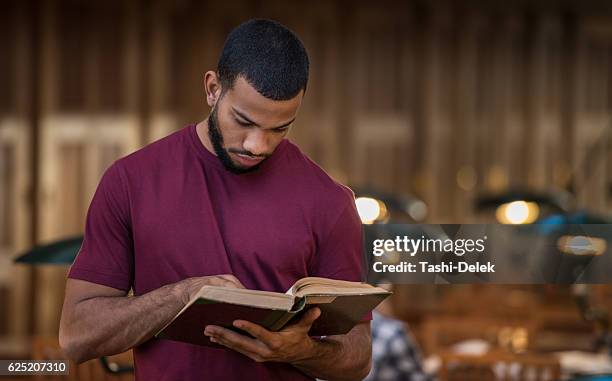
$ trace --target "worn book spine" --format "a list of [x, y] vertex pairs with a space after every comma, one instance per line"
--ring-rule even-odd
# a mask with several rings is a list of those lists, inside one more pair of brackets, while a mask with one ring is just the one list
[[283, 313], [283, 316], [280, 317], [269, 330], [272, 331], [278, 331], [280, 330], [287, 325], [287, 323], [293, 319], [295, 315], [299, 313], [301, 311], [288, 311]]

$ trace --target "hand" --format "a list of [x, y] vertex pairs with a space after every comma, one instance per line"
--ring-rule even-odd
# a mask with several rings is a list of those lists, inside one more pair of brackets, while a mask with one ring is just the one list
[[230, 274], [187, 278], [177, 283], [180, 287], [180, 294], [185, 305], [199, 292], [202, 287], [206, 285], [227, 287], [236, 288], [245, 288], [239, 280], [234, 276]]
[[209, 337], [212, 342], [220, 344], [243, 354], [258, 362], [265, 362], [269, 361], [295, 363], [315, 355], [315, 342], [307, 335], [314, 321], [320, 316], [320, 309], [316, 307], [307, 311], [299, 321], [277, 332], [270, 331], [256, 324], [242, 320], [233, 321], [234, 326], [247, 332], [252, 335], [254, 339], [222, 327], [210, 325], [205, 327], [204, 334]]

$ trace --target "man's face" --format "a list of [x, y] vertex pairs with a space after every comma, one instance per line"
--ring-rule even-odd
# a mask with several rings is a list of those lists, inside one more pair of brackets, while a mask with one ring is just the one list
[[289, 127], [295, 118], [303, 96], [303, 91], [293, 98], [285, 101], [277, 101], [266, 98], [260, 94], [243, 77], [238, 77], [235, 82], [233, 88], [226, 90], [213, 107], [208, 119], [208, 133], [210, 141], [217, 156], [227, 169], [235, 173], [244, 173], [254, 170], [267, 158], [271, 155], [286, 135]]

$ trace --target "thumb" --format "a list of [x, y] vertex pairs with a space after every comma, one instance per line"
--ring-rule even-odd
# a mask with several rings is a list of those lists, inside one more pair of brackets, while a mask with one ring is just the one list
[[309, 327], [313, 324], [316, 319], [320, 317], [321, 313], [321, 309], [317, 307], [313, 307], [307, 311], [306, 312], [300, 322], [300, 326], [301, 325], [308, 327]]

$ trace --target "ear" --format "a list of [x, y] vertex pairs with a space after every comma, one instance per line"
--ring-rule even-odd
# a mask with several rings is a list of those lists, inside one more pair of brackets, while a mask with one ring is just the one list
[[207, 103], [211, 108], [215, 105], [221, 94], [221, 89], [222, 91], [221, 84], [219, 78], [216, 73], [217, 72], [211, 71], [207, 71], [204, 75], [204, 86], [206, 94], [206, 99]]

